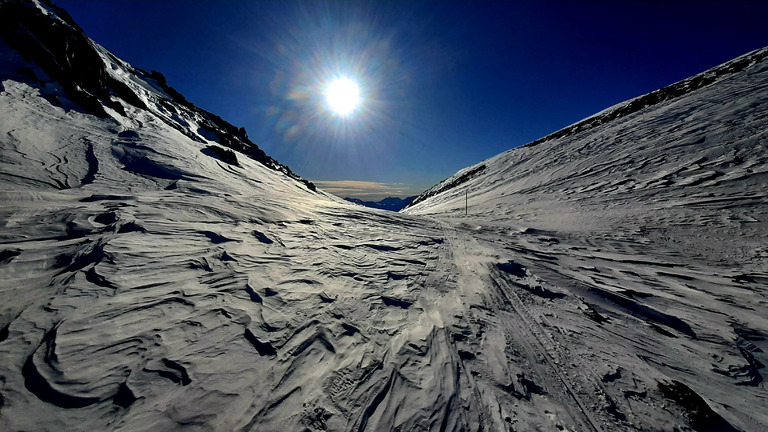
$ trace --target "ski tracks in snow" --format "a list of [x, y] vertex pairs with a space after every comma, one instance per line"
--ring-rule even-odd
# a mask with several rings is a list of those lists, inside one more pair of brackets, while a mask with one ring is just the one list
[[[450, 222], [442, 222], [450, 250], [460, 275], [458, 281], [471, 327], [457, 343], [462, 358], [483, 398], [488, 423], [493, 424], [495, 430], [535, 427], [545, 429], [602, 431], [600, 424], [584, 400], [584, 392], [576, 393], [585, 386], [583, 382], [574, 384], [572, 376], [565, 371], [564, 362], [568, 360], [552, 333], [554, 328], [528, 308], [518, 292], [521, 288], [504, 276], [497, 266], [502, 255], [493, 246], [478, 240], [472, 232], [480, 227], [471, 227], [461, 224], [457, 227]], [[592, 392], [588, 399], [596, 398]]]

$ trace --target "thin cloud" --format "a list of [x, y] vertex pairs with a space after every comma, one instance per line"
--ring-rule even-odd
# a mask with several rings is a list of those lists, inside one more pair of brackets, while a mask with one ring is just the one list
[[313, 181], [317, 186], [329, 193], [342, 197], [351, 197], [366, 200], [379, 200], [388, 197], [402, 197], [415, 194], [411, 189], [411, 185], [402, 183], [388, 183], [368, 181], [346, 180], [332, 180], [330, 181]]

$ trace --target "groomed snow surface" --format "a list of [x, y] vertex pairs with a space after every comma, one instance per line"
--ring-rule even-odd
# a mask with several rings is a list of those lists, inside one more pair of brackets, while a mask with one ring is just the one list
[[[55, 90], [55, 83], [41, 84], [3, 77], [0, 89], [0, 381], [0, 431], [113, 430], [291, 430], [513, 430], [517, 431], [734, 430], [768, 430], [768, 395], [763, 378], [768, 348], [768, 206], [768, 62], [761, 59], [700, 89], [591, 128], [503, 154], [457, 174], [451, 186], [399, 214], [351, 205], [237, 153], [236, 164], [209, 150], [211, 136], [194, 136], [197, 120], [160, 91], [102, 51], [106, 65], [146, 103], [147, 110], [124, 103], [125, 115], [105, 107], [111, 119], [97, 118], [42, 96]], [[14, 54], [3, 47], [5, 65]]]

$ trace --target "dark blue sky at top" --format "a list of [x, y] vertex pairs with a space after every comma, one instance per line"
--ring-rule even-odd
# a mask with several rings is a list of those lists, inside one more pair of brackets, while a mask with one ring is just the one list
[[[251, 139], [271, 155], [307, 179], [322, 181], [357, 180], [398, 185], [404, 194], [421, 191], [462, 168], [541, 137], [624, 100], [652, 91], [768, 44], [765, 18], [768, 14], [768, 1], [714, 2], [679, 1], [616, 2], [610, 1], [378, 2], [192, 1], [60, 0], [55, 3], [67, 10], [90, 37], [135, 67], [163, 72], [170, 84], [196, 104], [247, 130]], [[322, 110], [319, 102], [321, 85], [338, 72], [360, 80], [367, 99], [362, 112], [343, 121]]]

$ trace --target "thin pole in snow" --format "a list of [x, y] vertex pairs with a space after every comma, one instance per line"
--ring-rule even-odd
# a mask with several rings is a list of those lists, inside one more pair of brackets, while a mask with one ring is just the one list
[[468, 191], [465, 191], [465, 215], [468, 215]]

